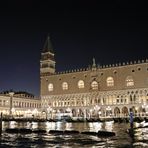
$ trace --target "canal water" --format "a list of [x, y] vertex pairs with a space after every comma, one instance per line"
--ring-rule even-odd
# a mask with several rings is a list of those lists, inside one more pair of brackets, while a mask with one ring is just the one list
[[[2, 124], [3, 126], [3, 131], [0, 137], [0, 148], [51, 148], [49, 147], [58, 148], [80, 148], [84, 147], [89, 148], [129, 148], [134, 147], [139, 148], [144, 147], [148, 147], [148, 128], [139, 128], [135, 130], [135, 134], [134, 138], [131, 138], [127, 132], [127, 130], [129, 127], [129, 123], [114, 123], [113, 121], [100, 123], [101, 122], [78, 122], [74, 123], [66, 122], [14, 122], [16, 121], [4, 122], [4, 120]], [[103, 130], [112, 131], [116, 133], [116, 136], [107, 138], [104, 138], [96, 136], [80, 134], [66, 135], [59, 135], [49, 134], [49, 130], [77, 130], [81, 132], [86, 131], [91, 131], [98, 132], [96, 131]], [[6, 127], [7, 128], [30, 128], [35, 130], [36, 129], [44, 129], [48, 132], [44, 134], [35, 133], [29, 134], [10, 134], [5, 132]], [[139, 126], [137, 122], [135, 126]]]

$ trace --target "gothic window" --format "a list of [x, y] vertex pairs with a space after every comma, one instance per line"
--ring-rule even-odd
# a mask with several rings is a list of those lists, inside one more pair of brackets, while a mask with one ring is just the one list
[[133, 76], [127, 76], [126, 81], [126, 86], [134, 86], [134, 81], [132, 77]]
[[107, 86], [110, 86], [108, 87], [113, 86], [114, 86], [114, 81], [113, 77], [108, 77], [106, 80]]
[[78, 88], [84, 88], [84, 81], [83, 80], [79, 80], [78, 83]]
[[51, 82], [48, 86], [48, 90], [51, 91], [53, 91], [53, 84]]
[[68, 88], [68, 83], [67, 82], [63, 82], [62, 85], [63, 90], [67, 90]]
[[130, 102], [132, 102], [132, 95], [130, 95]]
[[133, 100], [134, 98], [134, 102], [136, 102], [136, 96], [135, 94]]
[[98, 89], [98, 83], [95, 81], [94, 80], [91, 84], [91, 87], [93, 90]]

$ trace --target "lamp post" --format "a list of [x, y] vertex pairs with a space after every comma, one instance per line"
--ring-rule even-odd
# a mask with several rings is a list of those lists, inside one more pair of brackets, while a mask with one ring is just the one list
[[95, 112], [95, 115], [98, 119], [98, 112], [100, 109], [100, 108], [97, 104], [94, 108]]
[[51, 120], [52, 118], [52, 111], [53, 109], [49, 106], [47, 109], [48, 116]]
[[92, 116], [92, 111], [94, 110], [90, 109], [90, 120]]
[[12, 108], [13, 104], [12, 106], [14, 92], [9, 92], [10, 100], [9, 106], [10, 106], [9, 111], [9, 115], [11, 118], [12, 114]]

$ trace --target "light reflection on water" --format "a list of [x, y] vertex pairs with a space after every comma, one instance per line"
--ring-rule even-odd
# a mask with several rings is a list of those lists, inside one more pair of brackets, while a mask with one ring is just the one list
[[30, 123], [29, 121], [28, 126], [29, 127], [32, 129], [36, 129], [40, 126], [38, 126], [38, 122], [34, 122]]
[[[0, 137], [0, 147], [25, 147], [38, 148], [43, 147], [41, 148], [54, 147], [72, 148], [79, 147], [85, 147], [94, 148], [98, 147], [102, 148], [109, 147], [115, 148], [113, 147], [138, 147], [136, 148], [143, 147], [148, 147], [148, 128], [139, 128], [135, 130], [135, 135], [134, 139], [130, 137], [128, 133], [127, 132], [128, 127], [129, 129], [129, 124], [125, 123], [120, 123], [120, 124], [112, 122], [87, 122], [72, 123], [66, 122], [14, 122], [16, 121], [4, 122], [4, 120], [2, 124], [3, 126], [3, 132], [1, 136]], [[84, 131], [92, 131], [96, 132], [100, 130], [114, 131], [116, 134], [116, 136], [107, 138], [102, 138], [97, 136], [85, 135], [81, 134], [71, 135], [59, 135], [49, 134], [49, 130], [77, 130], [81, 132]], [[30, 134], [9, 134], [4, 132], [6, 128], [30, 128], [34, 130], [35, 129], [43, 129], [47, 131], [45, 134], [38, 134], [34, 133]], [[135, 124], [135, 126], [140, 126], [136, 124]]]
[[9, 122], [10, 128], [16, 128], [18, 124], [16, 121], [11, 121]]
[[112, 131], [113, 129], [113, 123], [115, 122], [111, 121], [109, 122], [105, 122], [105, 129], [108, 131]]
[[[93, 123], [88, 123], [89, 131], [91, 131], [98, 132], [96, 131], [101, 130], [103, 124], [100, 122], [91, 122]], [[88, 130], [87, 128], [86, 130]]]

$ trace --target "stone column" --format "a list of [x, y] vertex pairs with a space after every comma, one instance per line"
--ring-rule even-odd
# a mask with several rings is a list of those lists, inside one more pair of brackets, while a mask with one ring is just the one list
[[12, 114], [12, 110], [13, 104], [12, 105], [13, 101], [13, 98], [14, 92], [9, 92], [10, 97], [10, 101], [9, 106], [10, 106], [9, 111], [9, 116], [13, 115]]

